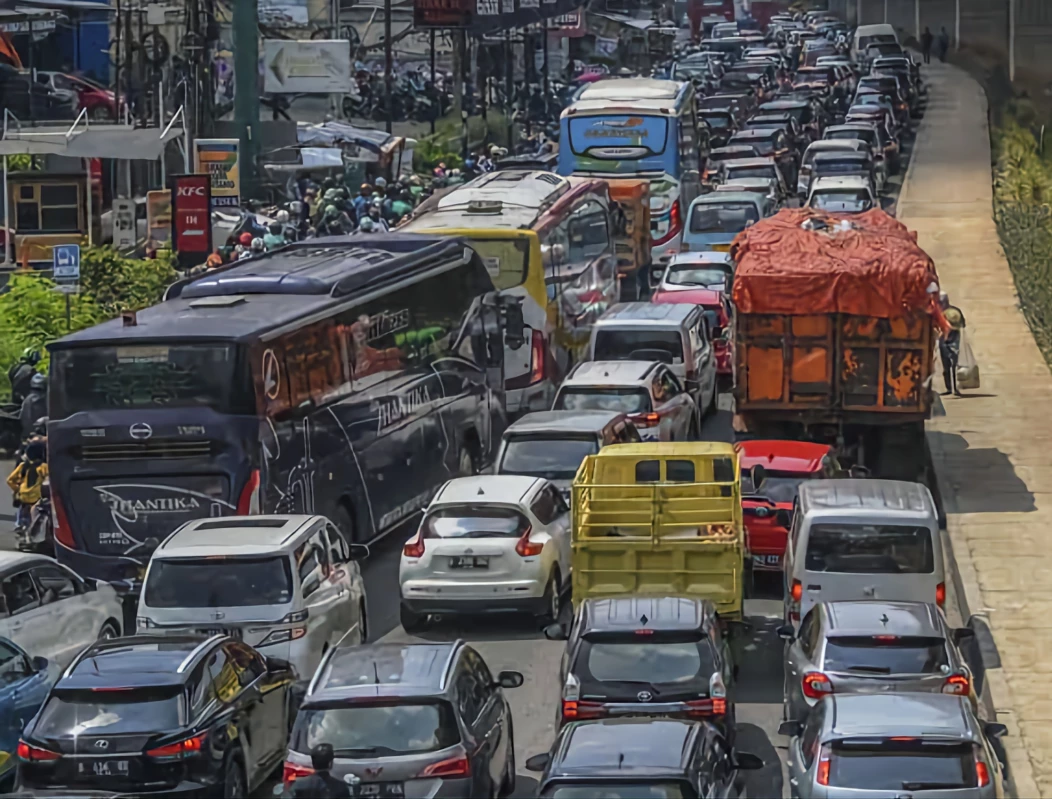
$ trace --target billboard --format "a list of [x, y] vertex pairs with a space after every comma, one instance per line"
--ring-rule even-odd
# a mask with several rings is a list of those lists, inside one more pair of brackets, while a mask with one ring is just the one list
[[264, 68], [264, 80], [263, 91], [269, 93], [316, 93], [321, 94], [346, 93], [353, 77], [350, 44], [347, 40], [263, 40], [262, 56]]
[[180, 265], [184, 269], [202, 263], [212, 251], [212, 233], [210, 203], [211, 195], [210, 188], [211, 182], [209, 174], [174, 175], [172, 186], [172, 239]]
[[196, 173], [209, 175], [211, 179], [211, 208], [238, 208], [240, 204], [239, 153], [239, 141], [235, 139], [196, 139], [194, 143]]
[[413, 26], [417, 29], [430, 29], [467, 28], [471, 26], [475, 9], [475, 0], [414, 0], [414, 15]]

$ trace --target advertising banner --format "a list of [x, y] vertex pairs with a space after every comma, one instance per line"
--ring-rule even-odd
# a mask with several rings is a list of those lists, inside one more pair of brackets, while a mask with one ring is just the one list
[[206, 174], [194, 174], [173, 176], [172, 207], [172, 238], [180, 266], [185, 269], [202, 263], [212, 251], [212, 234], [210, 204], [210, 176]]
[[157, 244], [169, 242], [171, 233], [171, 191], [166, 189], [147, 192], [147, 235], [149, 240]]
[[475, 0], [414, 0], [414, 19], [413, 24], [415, 29], [428, 29], [469, 28], [472, 23], [475, 11]]
[[352, 81], [352, 66], [349, 41], [345, 40], [262, 40], [262, 56], [264, 67], [264, 80], [263, 91], [269, 93], [315, 93], [319, 94], [346, 93]]
[[196, 139], [194, 143], [196, 173], [209, 175], [211, 180], [211, 208], [238, 208], [240, 204], [239, 153], [239, 141], [235, 139]]

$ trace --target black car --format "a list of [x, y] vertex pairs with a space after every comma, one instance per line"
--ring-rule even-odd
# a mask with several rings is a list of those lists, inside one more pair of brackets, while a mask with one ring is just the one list
[[585, 600], [579, 607], [569, 630], [562, 624], [549, 625], [544, 634], [551, 640], [568, 640], [561, 671], [562, 692], [556, 726], [578, 720], [624, 715], [669, 716], [709, 720], [720, 726], [731, 741], [734, 737], [735, 709], [729, 690], [736, 672], [712, 601], [678, 597], [621, 597]]
[[728, 139], [728, 146], [737, 145], [750, 145], [756, 148], [761, 157], [770, 157], [775, 159], [787, 185], [791, 186], [796, 184], [800, 158], [796, 145], [782, 129], [774, 128], [741, 129]]
[[39, 713], [29, 722], [18, 745], [18, 789], [26, 792], [67, 796], [105, 792], [171, 796], [204, 794], [228, 797], [248, 796], [282, 763], [293, 711], [292, 688], [295, 676], [288, 662], [265, 657], [252, 648], [224, 635], [206, 636], [137, 636], [99, 641], [86, 648], [56, 682]]
[[707, 723], [676, 719], [651, 719], [635, 718], [576, 722], [563, 728], [548, 753], [532, 756], [525, 763], [527, 770], [543, 772], [539, 782], [538, 796], [551, 798], [600, 796], [610, 799], [636, 799], [640, 797], [686, 798], [705, 797], [736, 797], [741, 795], [742, 781], [739, 771], [761, 769], [765, 763], [756, 755], [735, 751], [717, 728]]

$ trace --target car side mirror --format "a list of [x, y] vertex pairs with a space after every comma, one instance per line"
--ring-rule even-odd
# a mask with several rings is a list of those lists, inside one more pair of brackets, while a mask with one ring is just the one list
[[735, 765], [738, 770], [758, 770], [763, 768], [765, 764], [763, 760], [758, 756], [752, 753], [746, 752], [736, 752], [734, 756]]
[[784, 721], [779, 725], [778, 732], [781, 735], [792, 737], [798, 737], [802, 733], [803, 727], [803, 722], [791, 720], [789, 721]]
[[348, 548], [349, 553], [348, 560], [350, 562], [358, 562], [364, 560], [370, 556], [370, 549], [367, 545], [361, 544], [350, 544]]
[[521, 687], [524, 682], [524, 677], [521, 672], [513, 671], [500, 671], [497, 677], [497, 683], [499, 687], [511, 689]]
[[788, 511], [783, 509], [776, 511], [775, 518], [776, 523], [782, 528], [787, 529], [792, 525], [792, 514]]
[[289, 661], [271, 656], [266, 656], [266, 664], [268, 673], [273, 673], [283, 671], [293, 671], [292, 667]]
[[1001, 723], [993, 722], [986, 722], [983, 726], [984, 734], [991, 739], [998, 739], [1009, 734], [1007, 726]]
[[973, 629], [965, 627], [966, 628], [957, 628], [952, 631], [952, 639], [955, 645], [960, 645], [963, 641], [973, 639], [975, 638], [975, 632]]
[[550, 761], [550, 753], [543, 753], [532, 756], [525, 761], [525, 768], [529, 771], [540, 772], [544, 771]]
[[782, 625], [775, 630], [778, 637], [784, 640], [789, 641], [795, 640], [795, 631], [791, 625]]
[[31, 665], [35, 672], [42, 672], [47, 670], [49, 666], [49, 661], [46, 657], [40, 656], [34, 656], [31, 661]]
[[559, 623], [555, 623], [545, 627], [543, 633], [546, 639], [552, 641], [564, 641], [568, 639], [568, 631], [565, 624]]

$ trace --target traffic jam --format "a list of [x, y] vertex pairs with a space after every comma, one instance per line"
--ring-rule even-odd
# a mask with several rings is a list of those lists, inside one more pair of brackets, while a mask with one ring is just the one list
[[0, 739], [2, 787], [24, 796], [609, 797], [1003, 797], [1009, 790], [1003, 725], [984, 717], [967, 651], [974, 630], [952, 624], [952, 584], [923, 433], [933, 408], [934, 350], [952, 328], [943, 312], [936, 266], [893, 212], [927, 98], [920, 67], [890, 25], [851, 26], [827, 12], [776, 13], [768, 20], [707, 18], [679, 37], [674, 57], [650, 73], [583, 81], [560, 115], [557, 156], [543, 164], [520, 158], [428, 197], [393, 231], [303, 239], [177, 281], [159, 304], [67, 335], [50, 345], [46, 465], [32, 466], [50, 510], [46, 532], [1, 555], [0, 702], [8, 722]]

